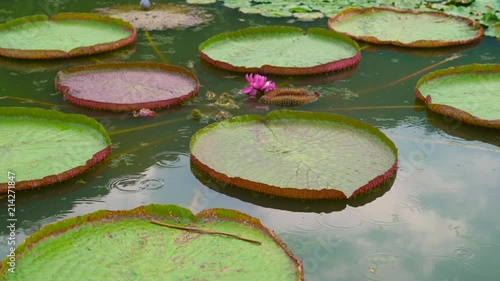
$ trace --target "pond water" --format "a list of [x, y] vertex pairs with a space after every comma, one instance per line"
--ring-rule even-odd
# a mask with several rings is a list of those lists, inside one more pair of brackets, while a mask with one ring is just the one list
[[[256, 25], [289, 25], [305, 28], [316, 26], [327, 27], [327, 19], [310, 22], [291, 22], [287, 19], [272, 19], [254, 15], [246, 15], [219, 5], [203, 6], [215, 17], [207, 24], [187, 29], [150, 32], [151, 39], [168, 63], [188, 68], [198, 76], [201, 86], [199, 94], [186, 104], [159, 112], [155, 119], [138, 119], [130, 115], [87, 110], [67, 104], [54, 88], [54, 78], [58, 70], [77, 64], [113, 59], [125, 61], [162, 61], [149, 43], [144, 32], [139, 30], [136, 45], [108, 56], [36, 64], [0, 60], [0, 105], [52, 108], [68, 113], [80, 113], [95, 118], [103, 124], [111, 136], [113, 147], [109, 158], [89, 172], [66, 182], [42, 189], [18, 193], [16, 198], [17, 236], [18, 243], [46, 224], [103, 209], [129, 209], [152, 203], [181, 205], [196, 212], [209, 208], [232, 208], [258, 218], [267, 226], [275, 231], [304, 263], [306, 280], [433, 280], [437, 281], [480, 280], [499, 280], [500, 238], [500, 131], [468, 126], [428, 111], [414, 96], [414, 87], [421, 76], [433, 70], [472, 63], [500, 63], [500, 41], [488, 36], [478, 46], [423, 52], [369, 46], [363, 50], [360, 66], [347, 72], [310, 77], [270, 77], [280, 85], [304, 86], [321, 93], [320, 99], [314, 103], [293, 108], [299, 110], [337, 113], [364, 121], [382, 130], [398, 147], [400, 161], [396, 178], [380, 190], [349, 202], [281, 200], [236, 189], [209, 178], [192, 167], [189, 160], [189, 138], [198, 130], [216, 120], [198, 122], [188, 117], [195, 107], [206, 114], [215, 115], [222, 109], [234, 116], [248, 114], [264, 115], [278, 107], [257, 106], [238, 91], [247, 85], [243, 75], [217, 70], [200, 63], [197, 50], [200, 43], [218, 33]], [[73, 11], [85, 12], [119, 3], [131, 4], [139, 1], [18, 1], [0, 1], [0, 22], [29, 14]], [[230, 94], [240, 108], [227, 108], [211, 105], [214, 101], [205, 96], [208, 91]], [[2, 206], [0, 214], [0, 256], [2, 260], [7, 254], [7, 210]], [[461, 56], [447, 61], [454, 53]]]

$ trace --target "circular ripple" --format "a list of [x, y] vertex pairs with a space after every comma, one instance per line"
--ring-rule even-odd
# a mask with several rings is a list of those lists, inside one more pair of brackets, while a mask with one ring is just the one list
[[170, 151], [164, 151], [166, 152], [161, 152], [153, 156], [152, 158], [155, 162], [154, 165], [159, 167], [166, 168], [179, 168], [185, 166], [189, 163], [189, 155], [185, 153], [176, 152]]
[[327, 215], [323, 215], [318, 218], [317, 222], [321, 225], [328, 228], [339, 229], [339, 230], [352, 229], [359, 227], [363, 224], [363, 221], [359, 215], [352, 209], [346, 209], [344, 211]]
[[475, 252], [471, 249], [463, 245], [454, 250], [454, 252], [455, 256], [462, 260], [468, 261], [473, 259], [475, 256]]
[[127, 192], [138, 192], [144, 190], [155, 190], [160, 188], [164, 186], [164, 182], [159, 179], [144, 179], [139, 176], [127, 176], [125, 177], [118, 178], [111, 180], [108, 184], [108, 188], [112, 189], [116, 189]]
[[[358, 269], [360, 274], [364, 280], [393, 280], [394, 276], [412, 276], [411, 280], [423, 280], [422, 278], [424, 274], [423, 266], [418, 263], [415, 258], [407, 254], [399, 252], [373, 252], [368, 254], [362, 253], [363, 256], [358, 259]], [[410, 271], [407, 269], [410, 267], [416, 267]], [[415, 275], [411, 274], [414, 272], [416, 273]]]

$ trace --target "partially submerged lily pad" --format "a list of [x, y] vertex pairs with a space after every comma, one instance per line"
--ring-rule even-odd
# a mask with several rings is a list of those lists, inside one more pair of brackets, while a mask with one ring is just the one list
[[[75, 276], [80, 280], [131, 280], [132, 275], [134, 280], [197, 280], [201, 277], [205, 280], [253, 280], [298, 281], [304, 280], [302, 263], [293, 254], [275, 233], [267, 228], [257, 219], [237, 211], [225, 209], [214, 209], [206, 210], [194, 215], [187, 209], [173, 205], [157, 205], [153, 204], [126, 211], [99, 211], [83, 216], [67, 219], [44, 227], [27, 238], [16, 250], [16, 273], [9, 273], [8, 257], [0, 265], [0, 272], [6, 280], [30, 280], [35, 277], [39, 280], [74, 280]], [[196, 230], [178, 229], [152, 224], [150, 220]], [[255, 244], [228, 236], [235, 235], [262, 243]], [[229, 235], [210, 234], [205, 231], [223, 232]]]
[[211, 64], [224, 69], [237, 72], [275, 74], [280, 75], [305, 75], [322, 73], [340, 70], [356, 65], [361, 57], [358, 44], [348, 37], [323, 28], [309, 28], [306, 33], [300, 28], [285, 26], [264, 26], [247, 28], [232, 32], [219, 34], [210, 38], [200, 45], [199, 52], [201, 58]]
[[191, 159], [200, 169], [218, 180], [247, 189], [278, 196], [304, 199], [351, 198], [375, 188], [393, 175], [397, 166], [397, 150], [392, 141], [377, 129], [367, 124], [344, 116], [327, 113], [280, 110], [269, 113], [265, 118], [254, 115], [239, 116], [222, 122], [212, 124], [200, 130], [192, 137], [190, 145]]
[[178, 66], [149, 62], [128, 62], [126, 63], [110, 63], [80, 66], [60, 71], [56, 77], [56, 86], [63, 94], [65, 99], [69, 102], [80, 106], [106, 110], [123, 111], [163, 108], [181, 103], [196, 94], [199, 88], [199, 82], [196, 76], [188, 70]]
[[[16, 191], [48, 185], [66, 180], [76, 176], [86, 171], [107, 157], [111, 148], [111, 142], [105, 130], [100, 123], [83, 115], [61, 113], [57, 111], [34, 108], [0, 107], [0, 151], [2, 157], [0, 161], [0, 170], [15, 173], [15, 187]], [[7, 176], [0, 183], [0, 193], [6, 193], [8, 189]]]
[[157, 4], [153, 9], [145, 11], [140, 8], [139, 5], [130, 5], [118, 6], [110, 8], [101, 8], [96, 10], [99, 14], [115, 18], [118, 18], [131, 23], [134, 26], [139, 29], [150, 30], [150, 31], [155, 30], [176, 29], [196, 26], [207, 22], [212, 19], [212, 15], [199, 8], [184, 5], [162, 4]]
[[418, 82], [415, 90], [417, 98], [425, 103], [430, 110], [448, 117], [473, 125], [500, 129], [500, 64], [472, 64], [457, 67], [453, 67], [432, 72], [422, 77]]
[[347, 35], [355, 39], [376, 44], [390, 44], [398, 46], [423, 48], [451, 46], [465, 44], [481, 40], [484, 35], [484, 30], [478, 22], [463, 17], [453, 16], [438, 12], [423, 12], [411, 10], [402, 10], [390, 8], [382, 8], [372, 7], [363, 9], [355, 8], [347, 9], [338, 14], [334, 17], [329, 19], [328, 24], [329, 28], [340, 33]]
[[136, 38], [136, 29], [128, 23], [118, 19], [113, 19], [92, 14], [82, 13], [63, 13], [49, 17], [45, 15], [38, 15], [19, 18], [0, 25], [0, 56], [27, 59], [44, 59], [63, 58], [100, 53], [117, 49], [133, 43]]

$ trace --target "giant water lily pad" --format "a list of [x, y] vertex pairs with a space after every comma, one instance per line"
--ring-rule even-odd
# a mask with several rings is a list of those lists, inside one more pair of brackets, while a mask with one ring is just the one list
[[284, 26], [267, 26], [265, 27], [253, 27], [220, 34], [210, 38], [200, 45], [199, 52], [201, 58], [211, 64], [227, 70], [241, 72], [256, 72], [283, 75], [304, 75], [322, 73], [344, 69], [352, 66], [358, 63], [360, 59], [359, 45], [348, 37], [322, 28], [309, 28], [306, 33], [299, 28]]
[[56, 79], [56, 87], [61, 91], [68, 102], [81, 106], [100, 109], [119, 111], [139, 110], [143, 108], [159, 108], [166, 107], [181, 103], [197, 93], [199, 86], [198, 80], [194, 74], [184, 68], [172, 65], [149, 62], [128, 62], [126, 63], [108, 63], [74, 67], [58, 72]]
[[479, 23], [463, 17], [453, 16], [438, 12], [423, 12], [411, 10], [401, 10], [390, 8], [382, 8], [372, 7], [360, 9], [358, 8], [353, 8], [345, 10], [329, 20], [328, 25], [330, 29], [347, 35], [355, 39], [377, 44], [389, 44], [407, 47], [436, 47], [451, 46], [470, 43], [481, 39], [484, 35], [484, 31]]
[[[220, 0], [217, 2], [223, 2], [226, 7], [237, 9], [242, 13], [253, 14], [258, 14], [267, 17], [294, 17], [299, 19], [304, 18], [321, 18], [322, 14], [328, 17], [332, 17], [339, 13], [346, 8], [366, 8], [375, 6], [392, 7], [402, 9], [410, 9], [424, 11], [440, 11], [452, 15], [457, 15], [479, 21], [483, 26], [490, 27], [500, 22], [500, 1], [496, 0], [462, 0], [458, 1], [450, 0], [406, 0], [402, 1], [386, 0], [349, 0], [339, 1], [297, 0], [280, 1], [250, 0]], [[187, 0], [188, 3], [215, 2], [215, 0], [208, 1], [202, 0]]]
[[451, 117], [463, 122], [474, 125], [500, 129], [500, 64], [473, 64], [457, 67], [453, 67], [432, 72], [422, 77], [418, 82], [415, 90], [416, 96], [419, 100], [424, 101], [429, 109], [435, 112], [446, 116]]
[[155, 5], [154, 9], [148, 10], [142, 10], [138, 4], [136, 5], [126, 5], [109, 8], [103, 8], [97, 9], [97, 12], [102, 15], [118, 18], [131, 23], [134, 26], [139, 29], [150, 30], [176, 29], [196, 26], [207, 22], [211, 20], [212, 16], [199, 8], [183, 5], [161, 4]]
[[270, 112], [265, 118], [251, 115], [237, 117], [210, 125], [199, 131], [192, 137], [190, 145], [191, 159], [200, 169], [218, 180], [247, 189], [283, 197], [309, 199], [332, 198], [344, 199], [353, 197], [371, 190], [388, 179], [395, 172], [397, 164], [397, 150], [393, 143], [379, 130], [365, 123], [344, 116], [327, 113], [293, 111], [284, 110]]
[[[248, 280], [298, 281], [303, 280], [303, 268], [301, 263], [291, 252], [275, 233], [268, 229], [257, 219], [233, 210], [223, 209], [214, 209], [206, 210], [194, 215], [187, 209], [172, 205], [150, 205], [126, 211], [100, 211], [80, 217], [72, 218], [46, 226], [30, 236], [16, 250], [16, 274], [8, 273], [8, 258], [3, 261], [0, 271], [6, 280], [75, 280], [75, 276], [80, 280]], [[227, 235], [211, 234], [161, 226], [151, 223], [150, 219], [171, 225], [227, 233]], [[236, 235], [246, 239], [250, 239], [260, 243], [252, 243], [228, 236]]]
[[[60, 182], [66, 180], [82, 173], [101, 161], [107, 156], [111, 148], [111, 142], [106, 132], [100, 123], [83, 115], [61, 113], [57, 111], [34, 108], [0, 107], [0, 151], [1, 158], [0, 163], [0, 169], [5, 172], [9, 171], [15, 174], [15, 190], [20, 190], [33, 188]], [[0, 181], [0, 193], [6, 193], [8, 188], [7, 177]]]
[[49, 17], [45, 15], [39, 15], [23, 17], [0, 25], [0, 56], [28, 59], [42, 59], [63, 58], [100, 53], [117, 49], [130, 44], [136, 40], [136, 29], [128, 23], [121, 20], [98, 16], [94, 14], [78, 13], [63, 13]]

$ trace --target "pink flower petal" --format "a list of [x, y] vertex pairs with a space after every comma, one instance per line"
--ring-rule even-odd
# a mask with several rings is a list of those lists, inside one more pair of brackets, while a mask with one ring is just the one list
[[248, 86], [242, 90], [241, 89], [241, 93], [245, 94], [249, 94], [250, 92], [254, 90], [254, 88], [250, 85]]

